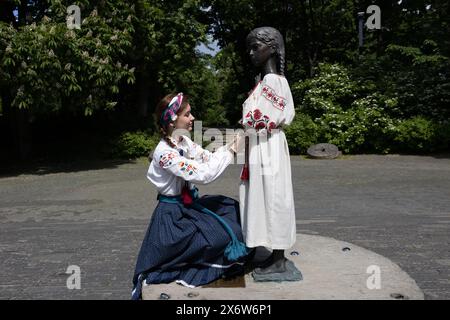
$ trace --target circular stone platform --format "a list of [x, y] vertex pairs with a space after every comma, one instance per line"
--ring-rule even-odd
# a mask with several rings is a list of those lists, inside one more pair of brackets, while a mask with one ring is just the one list
[[[424, 295], [413, 279], [390, 260], [380, 255], [352, 244], [330, 238], [312, 235], [297, 234], [297, 241], [293, 248], [286, 251], [286, 257], [293, 261], [302, 274], [304, 280], [293, 282], [255, 282], [250, 273], [245, 275], [245, 287], [229, 287], [206, 287], [188, 288], [175, 283], [143, 286], [142, 294], [143, 300], [153, 300], [160, 299], [161, 293], [167, 294], [171, 300], [255, 300], [259, 299], [274, 300], [288, 299], [292, 300], [355, 299], [420, 299], [424, 299]], [[299, 255], [291, 255], [295, 250]]]

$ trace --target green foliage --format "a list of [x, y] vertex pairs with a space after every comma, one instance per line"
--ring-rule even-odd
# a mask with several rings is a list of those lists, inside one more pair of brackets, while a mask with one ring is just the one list
[[196, 63], [184, 72], [182, 78], [183, 82], [189, 84], [183, 91], [189, 95], [190, 103], [194, 117], [198, 120], [201, 120], [205, 126], [225, 126], [229, 124], [225, 114], [225, 110], [223, 106], [221, 106], [221, 91], [217, 77], [215, 75], [215, 70], [211, 63], [211, 57], [206, 55], [200, 55], [200, 56]]
[[139, 157], [142, 156], [148, 156], [151, 151], [155, 149], [160, 140], [160, 136], [157, 134], [152, 134], [148, 132], [140, 131], [134, 132], [125, 132], [121, 134], [118, 138], [111, 141], [111, 156], [119, 158], [126, 158], [126, 159]]
[[203, 121], [204, 126], [211, 127], [226, 127], [230, 125], [230, 123], [226, 116], [226, 111], [224, 107], [220, 105], [218, 106], [212, 107], [207, 109], [206, 114], [201, 118]]
[[221, 99], [220, 103], [225, 110], [225, 116], [229, 124], [233, 127], [237, 125], [238, 121], [242, 116], [242, 104], [247, 97], [245, 92], [249, 92], [248, 88], [242, 93], [242, 83], [243, 79], [241, 69], [239, 67], [242, 63], [239, 56], [235, 51], [233, 44], [229, 44], [218, 53], [212, 60], [212, 64], [216, 81], [217, 81]]
[[312, 145], [318, 143], [319, 135], [319, 127], [307, 114], [301, 113], [297, 113], [293, 121], [285, 130], [286, 137], [288, 142], [289, 149], [291, 154], [305, 154], [307, 149]]
[[[241, 105], [253, 83], [253, 69], [249, 62], [245, 46], [245, 38], [249, 31], [256, 26], [269, 25], [281, 31], [286, 41], [287, 74], [298, 111], [305, 114], [295, 120], [288, 130], [290, 148], [296, 152], [306, 149], [293, 132], [297, 132], [305, 141], [324, 140], [338, 144], [345, 152], [390, 152], [398, 149], [394, 141], [397, 125], [406, 119], [421, 116], [434, 123], [441, 123], [450, 119], [450, 48], [448, 14], [450, 6], [447, 0], [432, 1], [430, 7], [422, 1], [378, 2], [382, 13], [382, 29], [374, 31], [364, 30], [364, 46], [358, 51], [357, 39], [356, 12], [363, 11], [374, 1], [366, 0], [357, 2], [347, 0], [286, 2], [277, 0], [260, 3], [251, 0], [233, 3], [223, 0], [204, 0], [205, 7], [211, 6], [208, 15], [212, 23], [211, 32], [223, 48], [215, 60], [228, 117], [232, 123], [239, 118]], [[305, 116], [309, 117], [317, 127], [317, 133], [308, 138], [304, 137], [305, 127], [313, 128]]]
[[[232, 1], [224, 0], [130, 0], [98, 1], [78, 0], [27, 1], [11, 0], [17, 5], [27, 3], [25, 12], [30, 14], [28, 18], [19, 10], [19, 22], [12, 22], [12, 5], [0, 4], [0, 88], [3, 112], [8, 113], [13, 108], [27, 109], [34, 120], [52, 114], [68, 116], [73, 114], [91, 116], [105, 111], [113, 122], [126, 114], [127, 124], [120, 120], [120, 131], [147, 127], [148, 121], [139, 116], [136, 110], [142, 111], [141, 106], [154, 105], [166, 93], [182, 91], [189, 95], [194, 116], [208, 126], [236, 126], [241, 114], [242, 103], [253, 86], [256, 70], [251, 66], [245, 44], [245, 39], [249, 31], [257, 26], [270, 25], [281, 31], [286, 43], [286, 72], [298, 110], [295, 120], [286, 131], [291, 151], [303, 153], [311, 143], [334, 142], [345, 152], [433, 151], [446, 144], [450, 115], [450, 44], [449, 1], [433, 0], [429, 9], [423, 1], [378, 1], [382, 14], [382, 30], [364, 32], [364, 47], [358, 50], [356, 12], [365, 10], [372, 0], [289, 1], [271, 0], [260, 2], [253, 0]], [[82, 15], [81, 29], [68, 30], [66, 26], [66, 7], [72, 4], [80, 5]], [[196, 51], [197, 44], [207, 40], [209, 32], [223, 49], [213, 58]]]
[[304, 152], [311, 144], [326, 142], [336, 144], [344, 153], [367, 152], [379, 152], [384, 153], [388, 152], [395, 127], [395, 121], [389, 117], [387, 110], [396, 105], [395, 100], [387, 98], [377, 93], [366, 95], [365, 90], [371, 85], [359, 86], [353, 81], [347, 68], [339, 65], [319, 64], [318, 73], [314, 78], [301, 82], [292, 85], [297, 107], [305, 113], [288, 128], [288, 140], [294, 151]]
[[[79, 1], [75, 3], [81, 7], [82, 20], [81, 29], [68, 30], [66, 23], [66, 8], [74, 2], [55, 0], [43, 8], [40, 2], [29, 6], [29, 10], [45, 9], [45, 15], [35, 15], [33, 23], [16, 27], [0, 22], [0, 86], [7, 86], [12, 90], [12, 107], [30, 109], [33, 114], [46, 114], [68, 108], [74, 113], [89, 115], [100, 109], [113, 110], [119, 102], [133, 105], [133, 98], [123, 102], [125, 95], [132, 92], [137, 74], [143, 76], [150, 87], [139, 86], [157, 93], [155, 99], [172, 91], [179, 91], [191, 88], [192, 96], [201, 96], [195, 89], [206, 87], [194, 83], [207, 84], [208, 76], [199, 77], [206, 67], [195, 51], [197, 44], [206, 38], [206, 26], [198, 20], [201, 12], [198, 0], [178, 1], [145, 1], [141, 0], [127, 1]], [[214, 96], [216, 90], [212, 89], [210, 95]]]
[[402, 152], [416, 153], [431, 152], [448, 150], [450, 143], [450, 123], [439, 123], [421, 116], [417, 116], [400, 122], [396, 128], [396, 134], [394, 139], [397, 149]]
[[45, 114], [65, 108], [75, 113], [90, 115], [97, 109], [113, 109], [117, 101], [120, 82], [134, 83], [134, 68], [130, 68], [124, 61], [125, 54], [131, 45], [131, 35], [134, 31], [130, 18], [134, 9], [119, 2], [114, 5], [107, 2], [102, 8], [91, 8], [81, 2], [84, 12], [91, 12], [82, 19], [81, 29], [69, 30], [65, 24], [66, 8], [61, 1], [53, 1], [50, 7], [52, 13], [31, 24], [22, 26], [17, 29], [4, 23], [0, 23], [0, 50], [0, 61], [3, 71], [0, 75], [0, 83], [7, 84], [12, 92], [12, 107], [30, 109], [33, 114]]
[[140, 66], [142, 72], [150, 72], [155, 82], [159, 84], [164, 92], [183, 90], [189, 86], [191, 67], [196, 65], [198, 57], [195, 51], [197, 44], [206, 39], [206, 25], [200, 21], [200, 0], [150, 1], [136, 0], [136, 13], [135, 27], [140, 32], [135, 35], [132, 56]]
[[[355, 107], [344, 111], [341, 109], [336, 109], [332, 112], [324, 114], [320, 119], [320, 124], [321, 132], [320, 136], [322, 140], [336, 145], [345, 153], [376, 152], [387, 153], [388, 151], [394, 128], [394, 121], [390, 118], [384, 115], [384, 111], [380, 106], [373, 105], [369, 108]], [[364, 102], [366, 98], [354, 102]]]
[[366, 80], [365, 86], [358, 86], [347, 68], [339, 65], [320, 64], [316, 77], [302, 82], [293, 84], [293, 91], [297, 99], [296, 104], [306, 115], [301, 114], [287, 130], [287, 137], [292, 151], [304, 153], [309, 144], [324, 142], [335, 144], [345, 153], [375, 152], [379, 153], [398, 152], [423, 152], [444, 151], [448, 149], [449, 135], [449, 126], [448, 121], [440, 121], [418, 116], [406, 119], [398, 119], [399, 109], [399, 97], [388, 97], [377, 92], [367, 93], [373, 90], [374, 83]]
[[309, 115], [316, 118], [331, 110], [338, 108], [347, 109], [355, 97], [358, 87], [356, 83], [352, 81], [346, 68], [337, 64], [327, 64], [323, 63], [318, 65], [317, 76], [313, 78], [291, 84], [293, 95], [296, 99], [296, 105]]
[[403, 119], [421, 115], [440, 121], [450, 118], [450, 59], [439, 54], [433, 41], [425, 40], [421, 48], [395, 45], [388, 45], [385, 54], [381, 58], [373, 55], [368, 55], [362, 58], [360, 66], [354, 68], [355, 79], [360, 83], [370, 81], [374, 84], [373, 90], [380, 92], [397, 102], [396, 108], [392, 110], [392, 116]]

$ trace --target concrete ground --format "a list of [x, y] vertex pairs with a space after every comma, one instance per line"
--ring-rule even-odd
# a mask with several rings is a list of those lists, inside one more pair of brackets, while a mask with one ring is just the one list
[[[141, 161], [125, 163], [111, 162], [69, 164], [62, 166], [32, 168], [25, 173], [21, 170], [4, 174], [0, 178], [0, 299], [130, 299], [131, 279], [137, 254], [156, 201], [156, 191], [145, 177], [148, 163]], [[333, 238], [374, 252], [396, 264], [414, 280], [428, 299], [450, 299], [450, 157], [360, 155], [334, 160], [307, 160], [300, 157], [292, 157], [292, 169], [297, 218], [297, 232], [304, 236], [313, 235]], [[222, 194], [238, 199], [239, 166], [233, 165], [228, 168], [220, 180], [200, 188], [201, 193]], [[77, 287], [76, 280], [66, 272], [69, 266], [78, 266], [81, 272], [79, 289], [68, 289], [67, 284]]]

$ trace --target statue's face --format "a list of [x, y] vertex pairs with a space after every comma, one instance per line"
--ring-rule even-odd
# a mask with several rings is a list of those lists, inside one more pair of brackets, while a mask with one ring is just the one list
[[248, 45], [249, 46], [247, 46], [250, 58], [254, 66], [259, 67], [264, 65], [270, 57], [274, 54], [274, 50], [269, 46], [263, 42], [260, 41], [253, 37], [249, 40]]

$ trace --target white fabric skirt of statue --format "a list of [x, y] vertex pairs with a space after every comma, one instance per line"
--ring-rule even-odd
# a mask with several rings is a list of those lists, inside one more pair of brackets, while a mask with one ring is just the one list
[[250, 133], [249, 146], [249, 181], [241, 180], [240, 187], [240, 205], [241, 221], [245, 242], [248, 247], [263, 246], [272, 249], [288, 249], [293, 246], [296, 240], [296, 223], [290, 160], [288, 146], [284, 132], [280, 129], [270, 134], [265, 133], [256, 135]]

